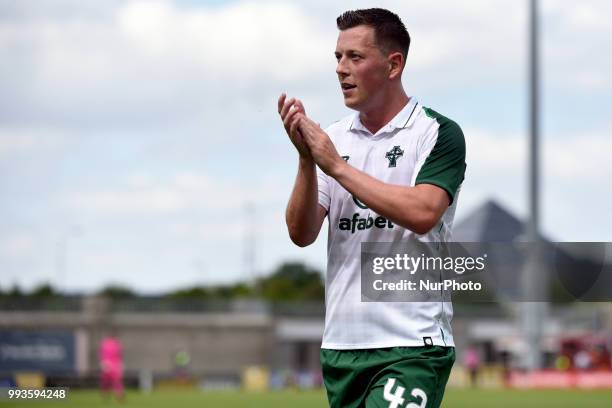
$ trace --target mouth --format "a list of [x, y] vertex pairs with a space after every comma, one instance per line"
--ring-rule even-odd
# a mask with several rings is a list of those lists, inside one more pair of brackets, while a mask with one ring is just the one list
[[343, 91], [345, 91], [356, 88], [356, 85], [348, 83], [341, 83], [341, 87]]

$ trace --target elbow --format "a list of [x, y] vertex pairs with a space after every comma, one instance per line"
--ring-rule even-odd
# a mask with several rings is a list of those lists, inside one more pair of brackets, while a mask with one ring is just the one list
[[423, 213], [421, 217], [414, 221], [410, 229], [417, 234], [422, 235], [428, 233], [431, 229], [435, 227], [439, 220], [436, 213], [432, 211], [428, 211]]
[[292, 242], [297, 246], [301, 248], [302, 248], [306, 247], [310, 245], [315, 241], [309, 237], [303, 236], [306, 234], [299, 234], [293, 231], [289, 230], [289, 236]]
[[423, 235], [430, 231], [433, 227], [434, 226], [424, 225], [418, 225], [413, 228], [412, 227], [412, 231], [419, 235]]
[[308, 246], [313, 243], [316, 238], [316, 235], [313, 239], [312, 234], [308, 234], [308, 232], [293, 223], [288, 219], [286, 219], [286, 223], [289, 236], [292, 242], [297, 246], [302, 248]]

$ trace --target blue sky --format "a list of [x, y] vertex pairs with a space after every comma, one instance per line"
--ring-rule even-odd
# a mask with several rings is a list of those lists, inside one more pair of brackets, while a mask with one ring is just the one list
[[[230, 282], [248, 278], [244, 260], [246, 233], [256, 227], [256, 273], [267, 273], [284, 260], [302, 260], [324, 270], [326, 237], [324, 231], [313, 246], [303, 250], [291, 245], [284, 228], [283, 211], [296, 171], [296, 155], [283, 132], [275, 110], [276, 99], [282, 90], [302, 98], [310, 115], [324, 126], [350, 113], [343, 105], [334, 71], [335, 17], [346, 9], [372, 5], [368, 2], [288, 1], [80, 1], [76, 0], [0, 1], [0, 287], [18, 284], [26, 289], [47, 281], [63, 289], [92, 291], [111, 283], [126, 285], [142, 292], [152, 293], [195, 284]], [[462, 125], [468, 148], [468, 169], [456, 216], [458, 220], [491, 197], [522, 217], [527, 211], [526, 3], [507, 0], [423, 1], [376, 2], [399, 13], [413, 36], [404, 81], [408, 93]], [[612, 5], [607, 0], [572, 2], [552, 0], [542, 2], [543, 136], [542, 227], [549, 236], [561, 241], [612, 241], [609, 213], [612, 139], [611, 58], [604, 50], [612, 49]], [[247, 202], [255, 206], [255, 221], [247, 218]]]

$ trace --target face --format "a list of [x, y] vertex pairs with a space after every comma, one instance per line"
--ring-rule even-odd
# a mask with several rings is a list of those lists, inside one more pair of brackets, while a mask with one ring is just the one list
[[384, 88], [388, 82], [389, 66], [388, 61], [376, 44], [375, 39], [375, 32], [372, 27], [361, 25], [340, 32], [338, 39], [335, 53], [338, 64], [336, 70], [341, 86], [346, 106], [359, 111], [365, 111], [377, 105], [384, 96]]

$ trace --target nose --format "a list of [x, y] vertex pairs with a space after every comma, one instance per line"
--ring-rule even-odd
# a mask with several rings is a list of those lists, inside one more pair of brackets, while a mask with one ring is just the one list
[[338, 61], [337, 65], [336, 70], [337, 75], [341, 78], [348, 76], [348, 72], [347, 67], [344, 56], [342, 56]]

